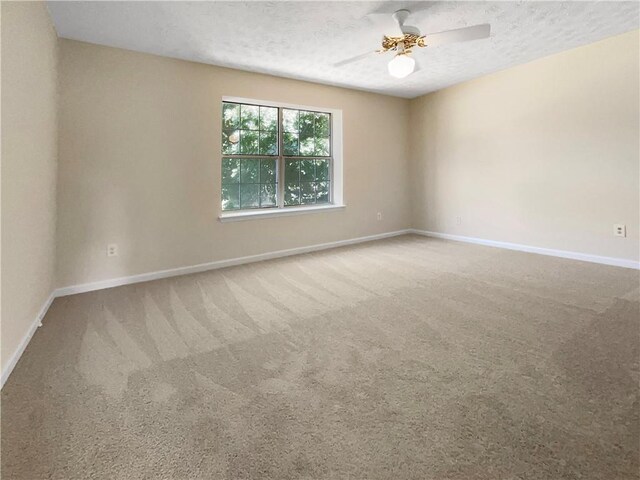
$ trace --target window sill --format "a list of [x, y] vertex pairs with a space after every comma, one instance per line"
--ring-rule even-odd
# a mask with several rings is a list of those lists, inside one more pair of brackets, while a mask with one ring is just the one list
[[332, 204], [328, 205], [301, 207], [290, 207], [277, 209], [255, 210], [250, 210], [222, 213], [219, 217], [220, 222], [231, 222], [267, 218], [317, 213], [318, 213], [345, 209], [346, 205], [339, 205]]

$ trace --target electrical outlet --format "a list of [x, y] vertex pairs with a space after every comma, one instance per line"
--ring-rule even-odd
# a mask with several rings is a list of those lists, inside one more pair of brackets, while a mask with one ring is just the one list
[[380, 221], [382, 220], [382, 214], [383, 213], [379, 212], [377, 214], [377, 220]]
[[462, 221], [461, 217], [457, 216], [459, 217], [456, 217], [456, 223], [457, 225], [461, 225]]
[[118, 245], [116, 244], [108, 244], [107, 247], [107, 256], [109, 257], [118, 256]]
[[614, 224], [613, 229], [614, 227], [613, 236], [626, 237], [626, 225], [622, 224]]

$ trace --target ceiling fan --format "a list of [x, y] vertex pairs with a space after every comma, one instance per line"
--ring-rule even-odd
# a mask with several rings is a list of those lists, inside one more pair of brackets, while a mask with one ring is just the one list
[[412, 12], [403, 8], [395, 12], [392, 17], [395, 21], [395, 30], [391, 35], [383, 35], [381, 49], [359, 55], [338, 62], [333, 65], [339, 67], [361, 60], [373, 54], [381, 54], [389, 51], [396, 52], [394, 58], [389, 62], [388, 67], [389, 74], [396, 78], [404, 78], [414, 72], [416, 64], [415, 59], [411, 57], [412, 49], [416, 47], [421, 48], [444, 44], [488, 38], [490, 34], [490, 24], [483, 24], [435, 33], [423, 35], [417, 27], [404, 24]]

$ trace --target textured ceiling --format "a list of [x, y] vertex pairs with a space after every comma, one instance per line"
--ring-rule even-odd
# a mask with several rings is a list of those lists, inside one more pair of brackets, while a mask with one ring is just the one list
[[[234, 68], [366, 90], [404, 97], [414, 97], [492, 72], [638, 28], [640, 2], [405, 2], [119, 2], [71, 1], [47, 3], [60, 37]], [[414, 12], [406, 23], [420, 27], [422, 34], [490, 22], [492, 38], [416, 50], [415, 56], [421, 69], [401, 81], [389, 76], [385, 68], [391, 54], [378, 55], [338, 68], [333, 63], [377, 48], [388, 21], [384, 17], [367, 15], [371, 13], [391, 12], [404, 7]]]

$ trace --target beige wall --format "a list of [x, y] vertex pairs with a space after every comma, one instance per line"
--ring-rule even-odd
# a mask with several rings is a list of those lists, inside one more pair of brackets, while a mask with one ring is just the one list
[[2, 65], [1, 104], [2, 165], [1, 170], [1, 222], [2, 226], [1, 251], [2, 276], [1, 337], [1, 356], [3, 373], [8, 362], [22, 341], [54, 287], [55, 256], [57, 129], [56, 100], [57, 94], [57, 38], [45, 5], [41, 2], [3, 2], [1, 4], [1, 61]]
[[[64, 286], [345, 239], [404, 229], [410, 226], [407, 143], [408, 100], [232, 70], [61, 39], [60, 162], [58, 192], [58, 283]], [[226, 95], [322, 107], [342, 109], [344, 129], [344, 190], [345, 210], [290, 217], [220, 223], [220, 135], [221, 97]], [[117, 242], [120, 252], [118, 257], [106, 257], [106, 245]], [[384, 213], [381, 222], [376, 219], [377, 211]]]
[[[627, 259], [639, 259], [639, 39], [636, 31], [539, 60], [411, 100], [410, 119], [413, 132], [410, 149], [414, 227], [426, 230]], [[627, 238], [613, 237], [614, 223], [627, 224]]]

